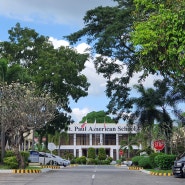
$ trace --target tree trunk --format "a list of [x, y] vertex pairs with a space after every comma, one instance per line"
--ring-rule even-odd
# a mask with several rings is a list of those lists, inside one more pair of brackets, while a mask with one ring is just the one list
[[25, 167], [25, 162], [23, 157], [18, 149], [18, 148], [17, 146], [14, 150], [18, 164], [19, 169], [25, 169], [26, 165]]

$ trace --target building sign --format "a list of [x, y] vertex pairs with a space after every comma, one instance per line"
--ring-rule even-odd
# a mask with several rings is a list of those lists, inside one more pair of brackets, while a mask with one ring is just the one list
[[106, 128], [104, 125], [105, 124], [95, 124], [97, 125], [91, 124], [86, 124], [86, 126], [82, 128], [81, 125], [82, 124], [70, 124], [68, 128], [68, 133], [86, 133], [117, 133], [137, 133], [139, 131], [139, 127], [138, 129], [137, 125], [128, 126], [124, 124], [106, 124]]

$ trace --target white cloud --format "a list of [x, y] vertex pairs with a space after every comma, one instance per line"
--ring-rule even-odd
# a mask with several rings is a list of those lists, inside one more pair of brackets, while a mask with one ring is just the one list
[[86, 108], [81, 109], [77, 108], [73, 108], [72, 111], [71, 115], [75, 122], [77, 123], [81, 121], [83, 117], [87, 115], [90, 111], [89, 108], [86, 107]]
[[66, 46], [64, 47], [69, 46], [69, 42], [68, 42], [64, 40], [59, 40], [55, 38], [51, 37], [50, 36], [49, 41], [51, 41], [53, 44], [55, 49], [60, 47], [61, 46]]

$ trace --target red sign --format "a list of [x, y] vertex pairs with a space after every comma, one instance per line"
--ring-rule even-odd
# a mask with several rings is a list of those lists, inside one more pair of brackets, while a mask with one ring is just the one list
[[162, 140], [158, 140], [154, 141], [154, 148], [157, 150], [163, 150], [165, 146], [165, 142]]
[[124, 154], [123, 150], [119, 150], [119, 154], [122, 156]]

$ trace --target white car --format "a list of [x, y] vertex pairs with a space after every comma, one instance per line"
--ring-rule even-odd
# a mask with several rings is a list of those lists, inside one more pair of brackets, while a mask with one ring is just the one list
[[62, 166], [63, 165], [63, 161], [58, 158], [54, 155], [49, 153], [41, 152], [39, 152], [39, 163], [42, 165], [57, 165]]
[[70, 161], [62, 158], [59, 156], [53, 155], [53, 157], [55, 157], [59, 162], [60, 160], [60, 164], [65, 167], [69, 165], [70, 165]]

